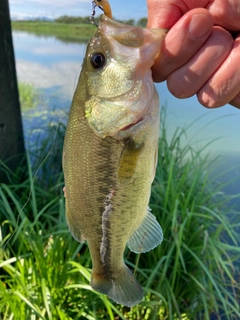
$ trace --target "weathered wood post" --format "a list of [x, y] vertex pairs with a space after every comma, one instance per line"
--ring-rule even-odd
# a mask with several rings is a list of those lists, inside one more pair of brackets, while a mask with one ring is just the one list
[[12, 37], [10, 16], [8, 0], [1, 0], [0, 3], [0, 182], [6, 182], [7, 178], [3, 168], [3, 162], [14, 172], [21, 162], [22, 163], [25, 156], [25, 152], [23, 130], [20, 107], [16, 73]]

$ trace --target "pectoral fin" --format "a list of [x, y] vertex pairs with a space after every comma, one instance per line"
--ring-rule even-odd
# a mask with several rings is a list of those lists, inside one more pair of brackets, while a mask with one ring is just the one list
[[126, 144], [121, 156], [118, 168], [118, 175], [119, 181], [121, 181], [127, 179], [131, 179], [135, 171], [139, 157], [141, 153], [144, 146], [144, 142], [139, 145], [134, 142], [135, 141], [129, 140]]
[[82, 243], [86, 240], [86, 239], [83, 234], [82, 234], [80, 229], [74, 220], [69, 209], [67, 199], [65, 199], [65, 203], [66, 217], [66, 221], [69, 229], [73, 237], [78, 241]]
[[162, 228], [161, 227], [157, 221], [155, 216], [150, 212], [150, 208], [148, 208], [146, 217], [140, 226], [133, 234], [128, 241], [127, 244], [130, 250], [136, 253], [148, 252], [157, 246], [162, 242], [163, 238]]

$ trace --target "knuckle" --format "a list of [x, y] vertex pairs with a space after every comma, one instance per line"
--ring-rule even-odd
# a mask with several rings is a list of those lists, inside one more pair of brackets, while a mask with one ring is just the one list
[[220, 92], [216, 92], [216, 91], [210, 89], [210, 86], [208, 89], [200, 90], [198, 94], [197, 95], [198, 100], [204, 107], [209, 108], [217, 108], [222, 106], [226, 104], [227, 103], [222, 96]]
[[179, 68], [181, 69], [176, 70], [175, 72], [171, 73], [167, 79], [167, 83], [169, 91], [176, 97], [179, 98], [186, 98], [190, 97], [196, 93], [195, 88], [195, 87], [192, 83], [191, 78], [186, 70]]

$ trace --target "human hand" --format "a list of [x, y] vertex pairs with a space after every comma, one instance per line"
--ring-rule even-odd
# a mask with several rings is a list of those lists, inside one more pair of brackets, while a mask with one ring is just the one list
[[[153, 28], [163, 28], [170, 29], [167, 34], [161, 49], [161, 55], [157, 58], [153, 67], [153, 77], [154, 81], [159, 82], [166, 80], [170, 92], [175, 96], [179, 98], [186, 98], [196, 94], [200, 103], [206, 107], [210, 108], [219, 107], [229, 103], [240, 109], [240, 4], [239, 0], [165, 0], [147, 0], [148, 6], [148, 27]], [[234, 31], [236, 36], [234, 39], [229, 31]]]

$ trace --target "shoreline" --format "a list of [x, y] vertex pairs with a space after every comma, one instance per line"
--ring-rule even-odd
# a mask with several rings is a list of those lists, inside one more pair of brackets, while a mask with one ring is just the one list
[[53, 22], [26, 21], [12, 21], [11, 23], [12, 27], [12, 31], [25, 31], [29, 33], [32, 33], [39, 36], [53, 36], [67, 39], [79, 42], [85, 42], [89, 40], [93, 36], [96, 29], [95, 25], [89, 24], [72, 24]]

